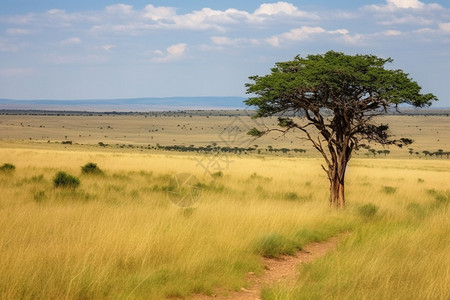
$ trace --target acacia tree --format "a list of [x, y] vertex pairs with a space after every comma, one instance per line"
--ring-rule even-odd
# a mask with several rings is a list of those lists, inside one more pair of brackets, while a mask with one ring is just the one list
[[246, 84], [248, 94], [254, 95], [244, 102], [257, 108], [254, 118], [274, 116], [278, 117], [278, 128], [251, 129], [249, 135], [261, 136], [272, 131], [278, 131], [284, 134], [293, 129], [300, 130], [304, 135], [321, 154], [326, 162], [322, 167], [325, 171], [330, 183], [330, 205], [338, 208], [345, 207], [344, 187], [345, 171], [353, 151], [363, 146], [363, 141], [379, 143], [383, 145], [395, 144], [400, 147], [412, 143], [410, 139], [404, 138], [396, 140], [388, 134], [389, 125], [376, 123], [373, 117], [386, 113], [391, 106], [397, 109], [399, 104], [405, 103], [417, 107], [429, 106], [433, 100], [438, 100], [433, 94], [422, 94], [420, 86], [401, 70], [393, 70], [385, 69], [385, 64], [393, 62], [391, 58], [384, 59], [373, 55], [348, 55], [338, 52], [330, 51], [322, 55], [310, 55], [305, 58], [298, 56], [291, 61], [277, 63], [269, 75], [248, 77], [254, 82]]

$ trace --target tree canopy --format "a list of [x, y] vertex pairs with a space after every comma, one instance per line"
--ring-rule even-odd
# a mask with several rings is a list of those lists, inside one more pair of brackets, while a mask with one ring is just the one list
[[[255, 118], [261, 117], [278, 116], [278, 128], [253, 129], [248, 133], [257, 137], [272, 131], [279, 131], [285, 133], [292, 129], [299, 129], [322, 155], [326, 163], [323, 167], [330, 181], [330, 204], [336, 207], [345, 207], [344, 188], [345, 169], [353, 151], [358, 149], [365, 142], [376, 142], [383, 145], [394, 144], [400, 146], [411, 143], [411, 139], [393, 139], [388, 132], [388, 124], [376, 124], [374, 117], [387, 112], [389, 108], [397, 109], [400, 104], [409, 104], [416, 107], [427, 107], [438, 98], [431, 93], [421, 94], [421, 87], [404, 72], [385, 68], [385, 64], [393, 62], [391, 58], [380, 58], [374, 55], [348, 55], [339, 52], [331, 51], [324, 54], [308, 55], [305, 59], [298, 55], [291, 61], [277, 63], [269, 75], [249, 77], [252, 83], [246, 84], [248, 94], [254, 95], [244, 102], [257, 108]], [[300, 117], [307, 122], [300, 122], [295, 117]]]

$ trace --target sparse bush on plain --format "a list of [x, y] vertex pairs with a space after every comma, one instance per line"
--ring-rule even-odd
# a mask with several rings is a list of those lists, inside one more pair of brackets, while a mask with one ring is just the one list
[[359, 215], [369, 218], [373, 217], [377, 212], [378, 211], [378, 207], [375, 205], [371, 203], [369, 203], [359, 207], [358, 210]]
[[57, 173], [53, 179], [54, 186], [58, 188], [58, 187], [73, 188], [77, 188], [80, 184], [80, 183], [79, 179], [71, 175], [66, 173], [66, 172], [61, 171]]
[[4, 163], [0, 168], [0, 171], [5, 172], [11, 172], [15, 170], [17, 168], [12, 164], [8, 163]]
[[83, 174], [92, 174], [99, 175], [103, 174], [103, 171], [98, 167], [96, 163], [95, 163], [90, 162], [81, 167], [81, 169]]

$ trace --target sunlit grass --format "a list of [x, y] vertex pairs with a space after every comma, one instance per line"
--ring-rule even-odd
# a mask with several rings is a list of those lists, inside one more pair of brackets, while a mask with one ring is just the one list
[[[261, 256], [276, 256], [283, 253], [291, 253], [311, 241], [322, 240], [345, 231], [352, 232], [335, 253], [305, 267], [304, 274], [293, 289], [279, 288], [267, 289], [264, 294], [268, 299], [281, 295], [279, 299], [324, 298], [334, 296], [342, 298], [382, 298], [396, 288], [395, 298], [414, 298], [410, 289], [420, 292], [423, 298], [443, 298], [450, 293], [445, 283], [449, 281], [448, 241], [449, 214], [446, 202], [450, 164], [444, 161], [437, 165], [434, 161], [361, 159], [352, 161], [348, 171], [347, 194], [348, 206], [345, 211], [335, 211], [328, 207], [328, 184], [320, 165], [320, 159], [274, 158], [240, 158], [234, 155], [220, 176], [209, 176], [199, 164], [197, 156], [142, 154], [103, 152], [10, 149], [2, 148], [0, 152], [2, 162], [15, 164], [15, 172], [0, 175], [0, 298], [49, 299], [109, 298], [154, 299], [169, 297], [186, 297], [195, 293], [207, 294], [237, 290], [248, 285], [245, 275], [249, 272], [262, 273]], [[201, 190], [192, 208], [180, 208], [172, 203], [167, 192], [175, 174], [189, 172], [198, 179]], [[60, 170], [78, 177], [81, 185], [73, 189], [55, 188], [52, 179]], [[82, 174], [81, 166], [93, 161], [104, 172], [100, 175]], [[371, 217], [361, 215], [360, 208], [370, 203], [378, 208]], [[386, 192], [385, 187], [392, 187], [396, 192]]]

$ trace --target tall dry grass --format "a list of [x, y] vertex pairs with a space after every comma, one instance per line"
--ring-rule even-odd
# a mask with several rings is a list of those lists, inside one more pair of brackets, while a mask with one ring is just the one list
[[[421, 271], [429, 275], [426, 281], [417, 280], [410, 282], [434, 297], [448, 293], [443, 284], [448, 278], [448, 271], [438, 272], [447, 261], [443, 254], [448, 248], [446, 241], [448, 209], [444, 209], [445, 205], [433, 206], [437, 196], [449, 186], [446, 180], [450, 165], [444, 161], [438, 166], [433, 161], [360, 159], [353, 161], [348, 171], [348, 208], [338, 213], [327, 206], [328, 186], [318, 159], [274, 158], [245, 158], [233, 157], [221, 176], [212, 177], [204, 173], [195, 156], [76, 151], [59, 151], [48, 149], [0, 148], [1, 162], [13, 163], [17, 167], [13, 173], [0, 175], [0, 298], [47, 299], [96, 299], [100, 298], [157, 299], [169, 297], [185, 297], [197, 293], [236, 290], [246, 286], [245, 275], [249, 272], [262, 273], [261, 255], [291, 252], [312, 240], [322, 240], [343, 231], [353, 232], [336, 253], [306, 267], [307, 276], [301, 279], [295, 289], [275, 288], [266, 290], [265, 297], [299, 298], [305, 295], [318, 298], [334, 294], [345, 298], [358, 290], [360, 298], [382, 295], [399, 286], [406, 273], [411, 281]], [[202, 191], [192, 208], [180, 208], [170, 202], [168, 196], [174, 174], [188, 172], [197, 177]], [[81, 184], [77, 189], [54, 188], [52, 178], [60, 170], [79, 177]], [[93, 161], [104, 171], [104, 175], [82, 175], [80, 166]], [[368, 218], [360, 215], [358, 208], [370, 202], [379, 208], [375, 216]], [[419, 271], [413, 269], [415, 253], [426, 248], [432, 255], [423, 254], [420, 258], [431, 257], [427, 262], [418, 261]], [[361, 280], [357, 280], [355, 273], [360, 274]], [[323, 289], [323, 285], [337, 288]], [[396, 271], [385, 273], [390, 268]]]

